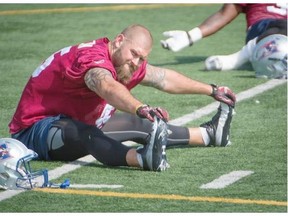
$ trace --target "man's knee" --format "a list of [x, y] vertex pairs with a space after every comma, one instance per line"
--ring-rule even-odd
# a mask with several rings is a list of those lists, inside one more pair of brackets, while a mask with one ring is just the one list
[[53, 122], [48, 134], [48, 145], [50, 150], [49, 154], [52, 160], [62, 160], [69, 161], [77, 159], [86, 155], [90, 154], [94, 157], [99, 161], [104, 164], [112, 166], [118, 166], [127, 165], [126, 160], [126, 155], [129, 149], [129, 148], [114, 140], [104, 135], [102, 131], [95, 126], [85, 124], [81, 122], [66, 118]]
[[49, 155], [52, 160], [62, 160], [69, 161], [77, 159], [84, 156], [88, 154], [88, 153], [81, 141], [82, 140], [81, 135], [83, 133], [82, 130], [85, 130], [85, 127], [92, 127], [68, 118], [63, 118], [54, 122], [53, 122], [48, 132], [47, 142], [49, 151]]
[[75, 143], [79, 142], [80, 139], [79, 134], [79, 128], [75, 123], [73, 120], [66, 118], [65, 119], [61, 119], [54, 122], [52, 124], [49, 130], [48, 135], [47, 141], [49, 150], [53, 150], [58, 149], [63, 146], [64, 146], [64, 143]]

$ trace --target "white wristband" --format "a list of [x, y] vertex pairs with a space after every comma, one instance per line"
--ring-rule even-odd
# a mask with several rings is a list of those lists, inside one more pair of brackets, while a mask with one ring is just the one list
[[192, 42], [194, 43], [202, 39], [203, 35], [202, 37], [202, 33], [200, 29], [201, 28], [196, 27], [194, 28], [187, 33], [191, 36], [190, 37]]

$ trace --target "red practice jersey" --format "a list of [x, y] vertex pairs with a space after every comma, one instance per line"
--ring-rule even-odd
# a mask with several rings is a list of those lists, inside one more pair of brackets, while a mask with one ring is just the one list
[[281, 4], [238, 4], [241, 5], [243, 9], [243, 13], [245, 13], [246, 14], [247, 28], [259, 21], [265, 19], [287, 19], [287, 8], [281, 7]]
[[[115, 108], [111, 106], [94, 92], [87, 87], [84, 81], [85, 74], [89, 69], [97, 67], [104, 68], [110, 71], [114, 79], [117, 80], [117, 75], [115, 69], [112, 64], [110, 55], [108, 49], [108, 38], [101, 38], [90, 42], [64, 48], [54, 53], [47, 59], [34, 71], [23, 92], [15, 113], [9, 125], [10, 131], [13, 134], [31, 126], [36, 122], [46, 117], [55, 116], [62, 114], [90, 125], [95, 125], [100, 129], [115, 111]], [[125, 87], [130, 90], [143, 80], [146, 70], [146, 60], [133, 75], [130, 81]]]

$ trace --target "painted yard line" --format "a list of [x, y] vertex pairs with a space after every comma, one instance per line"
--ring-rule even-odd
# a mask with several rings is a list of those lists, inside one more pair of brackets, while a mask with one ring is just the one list
[[53, 180], [54, 179], [58, 178], [67, 173], [75, 170], [83, 166], [93, 162], [95, 159], [93, 156], [89, 155], [86, 156], [81, 158], [77, 160], [64, 165], [60, 167], [55, 168], [55, 169], [48, 172], [49, 174], [49, 179]]
[[0, 11], [0, 16], [3, 15], [24, 15], [39, 14], [58, 13], [79, 12], [84, 12], [105, 11], [122, 11], [140, 9], [147, 9], [164, 8], [183, 7], [194, 6], [197, 4], [155, 4], [147, 5], [135, 4], [133, 5], [127, 4], [123, 5], [105, 6], [92, 7], [88, 7], [68, 8], [61, 8], [41, 9], [20, 10], [14, 10]]
[[226, 187], [245, 177], [250, 175], [254, 173], [253, 171], [249, 171], [237, 170], [239, 171], [234, 171], [227, 174], [223, 175], [209, 183], [201, 185], [200, 188], [203, 189], [221, 189]]
[[116, 185], [100, 184], [72, 184], [68, 187], [71, 188], [91, 188], [95, 189], [104, 188], [115, 189], [125, 187], [122, 185]]
[[25, 190], [6, 190], [0, 193], [0, 202], [2, 201], [10, 198], [23, 192], [25, 192]]
[[[238, 102], [251, 98], [255, 96], [271, 89], [282, 84], [287, 83], [287, 80], [281, 80], [273, 79], [245, 91], [241, 92], [236, 95], [237, 101]], [[220, 103], [216, 101], [212, 103], [189, 114], [183, 116], [179, 118], [169, 121], [169, 124], [177, 125], [179, 126], [184, 125], [192, 121], [200, 118], [204, 116], [208, 115], [213, 112], [218, 108], [219, 104]], [[236, 103], [236, 107], [237, 109], [237, 105]]]
[[[67, 173], [67, 172], [72, 171], [78, 168], [82, 165], [84, 165], [90, 163], [95, 160], [92, 156], [88, 155], [75, 161], [68, 164], [66, 164], [53, 170], [49, 171], [50, 180], [52, 180], [61, 176]], [[265, 83], [255, 87], [247, 90], [238, 94], [237, 93], [238, 102], [252, 97], [263, 92], [273, 88], [286, 82], [288, 82], [285, 80], [270, 80]], [[195, 113], [199, 113], [196, 115], [194, 115], [194, 112], [174, 120], [170, 121], [171, 122], [176, 125], [180, 125], [185, 124], [191, 121], [209, 114], [215, 110], [211, 110], [211, 104], [205, 107], [195, 111]], [[0, 192], [0, 201], [10, 198], [22, 192], [25, 192], [22, 190], [16, 191], [10, 190], [6, 190], [8, 191]], [[214, 102], [214, 109], [216, 109], [219, 102]]]
[[201, 202], [219, 202], [223, 203], [244, 204], [251, 204], [264, 205], [283, 206], [287, 206], [287, 202], [278, 201], [270, 200], [261, 200], [241, 199], [233, 198], [211, 197], [188, 196], [186, 196], [171, 194], [151, 194], [129, 193], [111, 192], [105, 191], [107, 192], [100, 191], [86, 190], [64, 189], [66, 190], [61, 189], [47, 188], [37, 188], [36, 191], [48, 193], [64, 194], [79, 195], [85, 195], [105, 197], [116, 197], [123, 198], [146, 199], [151, 199], [174, 200], [184, 201]]

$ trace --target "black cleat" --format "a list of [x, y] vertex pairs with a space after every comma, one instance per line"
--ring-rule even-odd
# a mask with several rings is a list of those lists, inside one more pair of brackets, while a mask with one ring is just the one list
[[162, 120], [155, 116], [154, 119], [152, 132], [150, 134], [149, 141], [147, 145], [143, 147], [137, 149], [137, 152], [141, 155], [143, 162], [143, 169], [145, 170], [158, 171], [163, 171], [169, 168], [169, 164], [167, 162], [166, 153], [166, 149], [168, 134], [167, 124]]
[[221, 102], [219, 108], [218, 106], [218, 111], [215, 116], [213, 116], [212, 120], [208, 122], [201, 124], [200, 127], [202, 127], [206, 128], [206, 130], [210, 138], [210, 141], [209, 146], [219, 146], [223, 147], [231, 145], [230, 136], [230, 126], [234, 112], [234, 111], [233, 107]]

